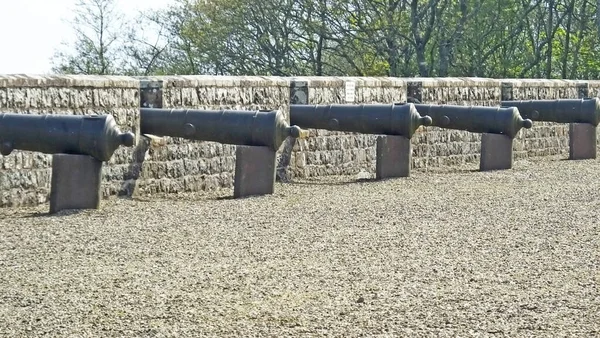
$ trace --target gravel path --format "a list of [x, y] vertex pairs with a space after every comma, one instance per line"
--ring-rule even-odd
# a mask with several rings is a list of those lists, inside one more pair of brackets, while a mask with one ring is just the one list
[[516, 161], [514, 170], [488, 173], [472, 172], [476, 164], [451, 172], [414, 171], [412, 178], [348, 183], [352, 176], [276, 186], [276, 195], [238, 200], [188, 195], [146, 201], [117, 199], [104, 201], [102, 210], [46, 216], [47, 205], [32, 209], [0, 209], [0, 337], [33, 336], [92, 337], [235, 336], [306, 337], [337, 336], [431, 336], [505, 336], [600, 337], [600, 294], [597, 287], [600, 277], [600, 182], [600, 161]]

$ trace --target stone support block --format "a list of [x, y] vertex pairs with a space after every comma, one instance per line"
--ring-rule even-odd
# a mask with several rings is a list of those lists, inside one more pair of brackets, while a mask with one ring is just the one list
[[586, 123], [571, 123], [569, 126], [569, 160], [596, 159], [597, 145], [597, 129], [594, 125]]
[[511, 169], [513, 162], [513, 139], [505, 135], [499, 134], [483, 133], [481, 139], [480, 171], [500, 170]]
[[98, 209], [101, 198], [101, 186], [102, 162], [90, 156], [86, 155], [54, 154], [52, 160], [52, 171], [50, 201], [50, 213], [52, 214], [65, 209]]
[[245, 146], [238, 146], [236, 150], [236, 160], [234, 184], [234, 198], [246, 197], [247, 196], [273, 194], [275, 181], [276, 156], [276, 152], [267, 147]]
[[381, 179], [399, 177], [409, 177], [410, 175], [412, 152], [410, 139], [402, 136], [392, 135], [382, 135], [377, 138], [376, 151], [376, 179]]

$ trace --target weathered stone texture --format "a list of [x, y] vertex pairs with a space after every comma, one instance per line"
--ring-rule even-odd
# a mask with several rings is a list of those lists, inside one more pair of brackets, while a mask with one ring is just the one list
[[421, 81], [423, 86], [421, 102], [427, 104], [473, 105], [484, 106], [492, 106], [497, 105], [500, 100], [501, 90], [500, 81], [492, 79], [468, 78], [425, 78], [416, 80]]
[[[497, 106], [505, 93], [516, 100], [535, 99], [579, 98], [584, 88], [590, 97], [600, 96], [600, 81], [529, 80], [466, 78], [412, 78], [308, 77], [300, 78], [201, 76], [167, 76], [149, 79], [162, 82], [162, 108], [223, 109], [278, 109], [289, 116], [290, 84], [295, 81], [305, 81], [308, 85], [309, 104], [362, 103], [390, 103], [406, 101], [409, 86], [418, 86], [418, 95], [423, 103]], [[103, 168], [103, 196], [122, 194], [146, 195], [210, 190], [233, 187], [235, 164], [235, 146], [165, 137], [158, 141], [142, 137], [134, 149], [120, 148]], [[140, 78], [81, 76], [50, 76], [46, 77], [0, 76], [0, 112], [68, 114], [112, 113], [123, 132], [133, 130], [139, 136]], [[311, 129], [309, 139], [296, 141], [288, 170], [292, 177], [309, 177], [366, 172], [374, 176], [376, 159], [375, 152], [376, 136]], [[0, 157], [0, 206], [30, 205], [47, 202], [50, 185], [51, 156], [33, 152], [14, 151], [10, 156]], [[421, 168], [479, 162], [482, 135], [468, 132], [421, 126], [412, 139], [413, 168]], [[531, 130], [521, 130], [513, 143], [515, 158], [568, 154], [568, 125], [537, 122]], [[346, 102], [345, 82], [355, 82], [354, 102]]]
[[[546, 122], [535, 122], [533, 128], [521, 130], [515, 142], [515, 157], [520, 158], [528, 156], [539, 156], [562, 155], [568, 154], [568, 125]], [[525, 79], [521, 80], [512, 80], [513, 88], [513, 100], [556, 99], [578, 98], [578, 92], [577, 85], [580, 81], [550, 80]]]
[[[121, 131], [132, 131], [139, 137], [139, 112], [138, 81], [125, 77], [52, 76], [44, 77], [14, 76], [0, 76], [0, 113], [88, 115], [86, 114], [112, 114]], [[52, 155], [16, 150], [8, 156], [0, 156], [0, 206], [21, 205], [33, 205], [46, 202], [49, 198]], [[132, 149], [120, 147], [114, 154], [111, 160], [104, 167], [102, 188], [103, 196], [107, 196], [122, 193], [123, 182], [127, 180], [125, 173], [136, 164], [131, 162]]]
[[587, 81], [585, 82], [588, 82], [588, 97], [600, 97], [600, 80], [593, 80]]
[[[577, 81], [543, 80], [505, 80], [470, 78], [411, 78], [399, 83], [395, 95], [390, 96], [358, 94], [368, 92], [380, 92], [381, 88], [360, 86], [357, 81], [357, 98], [356, 103], [391, 103], [406, 100], [406, 84], [420, 82], [422, 87], [420, 92], [422, 103], [439, 104], [498, 106], [501, 100], [502, 82], [509, 82], [513, 84], [512, 93], [513, 99], [545, 99], [578, 98]], [[291, 170], [297, 177], [307, 177], [323, 175], [352, 174], [365, 171], [373, 175], [375, 168], [375, 136], [323, 131], [311, 131], [311, 139], [299, 141], [294, 149], [292, 162], [296, 167]], [[481, 135], [464, 131], [442, 129], [435, 127], [421, 127], [413, 137], [413, 168], [436, 167], [478, 162], [480, 157]], [[568, 125], [537, 122], [531, 130], [522, 130], [514, 141], [514, 154], [517, 159], [529, 156], [544, 156], [568, 153]], [[344, 79], [324, 79], [317, 81], [309, 79], [310, 104], [323, 104], [344, 103]], [[378, 100], [367, 102], [358, 99], [377, 96]], [[356, 144], [348, 148], [342, 144]]]
[[[147, 156], [144, 160], [141, 176], [137, 183], [137, 193], [142, 194], [165, 192], [201, 191], [232, 187], [235, 167], [235, 154], [236, 146], [204, 141], [193, 141], [177, 138], [163, 137], [164, 143], [150, 146]], [[183, 76], [153, 78], [163, 81], [163, 108], [174, 109], [223, 109], [248, 110], [269, 109], [282, 111], [287, 117], [289, 110], [289, 81], [283, 78], [249, 77]]]
[[[329, 175], [352, 175], [364, 171], [374, 174], [376, 161], [375, 155], [376, 135], [370, 135], [322, 130], [311, 130], [309, 139], [297, 141], [292, 154], [290, 173], [296, 177], [311, 177]], [[406, 82], [402, 79], [393, 78], [321, 77], [296, 78], [296, 80], [307, 81], [309, 89], [309, 104], [344, 104], [349, 103], [360, 104], [406, 102]], [[355, 82], [355, 98], [353, 102], [346, 102], [345, 82]]]

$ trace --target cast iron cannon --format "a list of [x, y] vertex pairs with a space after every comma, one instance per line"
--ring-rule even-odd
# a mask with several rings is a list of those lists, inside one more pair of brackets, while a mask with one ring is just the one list
[[405, 177], [410, 176], [410, 170], [412, 161], [411, 138], [419, 127], [431, 125], [432, 119], [427, 116], [420, 116], [412, 103], [407, 104], [361, 104], [357, 105], [343, 104], [319, 105], [290, 105], [290, 121], [294, 124], [305, 128], [320, 129], [367, 134], [378, 134], [376, 149], [376, 179], [396, 177]]
[[432, 125], [443, 128], [462, 130], [478, 133], [503, 134], [513, 139], [517, 134], [521, 128], [532, 128], [532, 121], [529, 119], [523, 119], [519, 112], [519, 109], [512, 107], [461, 106], [459, 105], [440, 105], [414, 104], [418, 112], [423, 116], [430, 116], [432, 119]]
[[528, 118], [534, 121], [541, 121], [561, 123], [587, 123], [596, 126], [600, 123], [600, 99], [596, 98], [591, 98], [587, 99], [569, 99], [547, 100], [530, 100], [504, 101], [500, 102], [503, 107], [516, 107], [524, 118]]
[[481, 133], [480, 171], [508, 169], [513, 167], [513, 140], [521, 128], [532, 128], [532, 121], [528, 119], [523, 119], [516, 107], [463, 106], [457, 105], [440, 105], [414, 104], [419, 114], [430, 116], [433, 120], [432, 125], [443, 128], [461, 130], [477, 133]]
[[431, 117], [419, 115], [413, 104], [361, 104], [357, 105], [341, 104], [333, 104], [329, 105], [290, 105], [290, 120], [292, 124], [300, 126], [304, 128], [323, 129], [346, 132], [354, 132], [368, 134], [397, 135], [411, 138], [415, 131], [422, 125], [426, 126], [431, 125], [432, 121]]
[[596, 158], [597, 152], [597, 127], [600, 122], [600, 99], [596, 98], [588, 98], [584, 99], [533, 100], [509, 101], [502, 101], [500, 105], [505, 106], [516, 107], [523, 115], [535, 121], [539, 121], [561, 123], [569, 123], [569, 158], [573, 160], [582, 159], [591, 159]]
[[48, 114], [40, 115], [5, 113], [0, 115], [0, 153], [5, 156], [10, 154], [14, 149], [40, 152], [50, 154], [68, 154], [89, 155], [100, 161], [109, 161], [115, 150], [121, 145], [130, 147], [134, 145], [135, 137], [132, 133], [121, 133], [112, 115], [52, 115]]
[[164, 109], [142, 108], [140, 112], [141, 133], [162, 136], [178, 137], [195, 140], [210, 141], [228, 144], [254, 146], [264, 146], [276, 151], [287, 137], [307, 138], [308, 132], [295, 125], [290, 126], [279, 111], [260, 110], [256, 111], [240, 110], [203, 110], [181, 109]]
[[255, 195], [273, 194], [274, 189], [276, 164], [276, 152], [287, 137], [302, 138], [308, 138], [308, 131], [300, 129], [300, 127], [288, 124], [281, 112], [266, 110], [251, 111], [245, 110], [204, 110], [182, 109], [164, 109], [142, 108], [140, 112], [141, 133], [147, 135], [178, 137], [192, 140], [209, 141], [237, 145], [236, 150], [234, 189], [234, 198]]

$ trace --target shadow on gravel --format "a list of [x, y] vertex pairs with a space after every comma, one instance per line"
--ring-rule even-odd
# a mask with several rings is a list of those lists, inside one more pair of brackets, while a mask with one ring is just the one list
[[413, 172], [426, 175], [429, 174], [444, 174], [465, 173], [473, 173], [480, 172], [479, 168], [471, 168], [473, 169], [465, 168], [453, 168], [442, 167], [438, 168], [430, 168], [426, 170], [421, 168], [417, 169], [413, 169]]
[[557, 161], [575, 162], [586, 162], [593, 163], [597, 161], [597, 159], [578, 159], [572, 160], [574, 159], [569, 159], [568, 156], [567, 157], [563, 157], [556, 160]]
[[385, 181], [383, 180], [378, 180], [374, 178], [365, 178], [363, 179], [359, 179], [346, 181], [336, 182], [329, 182], [311, 181], [289, 182], [288, 182], [284, 184], [297, 185], [305, 185], [328, 186], [341, 186], [345, 185], [358, 184]]
[[52, 214], [48, 212], [35, 212], [21, 216], [21, 218], [33, 218], [52, 217], [60, 217], [74, 215], [79, 214], [87, 210], [78, 210], [74, 209], [72, 210], [63, 210], [59, 212]]
[[[234, 196], [233, 195], [229, 195], [227, 196], [223, 196], [212, 198], [214, 200], [233, 200], [234, 198]], [[247, 196], [250, 197], [254, 197], [252, 196]]]

